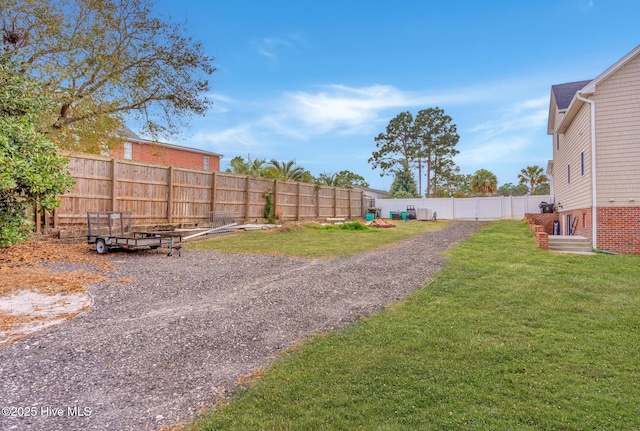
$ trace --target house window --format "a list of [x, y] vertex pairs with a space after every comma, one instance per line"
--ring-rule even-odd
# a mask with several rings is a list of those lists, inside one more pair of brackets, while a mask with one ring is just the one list
[[568, 184], [570, 184], [571, 174], [570, 165], [567, 165], [567, 180]]
[[209, 158], [208, 156], [204, 156], [204, 170], [209, 170], [210, 168], [209, 162]]
[[109, 147], [105, 145], [101, 145], [100, 152], [101, 155], [107, 157], [111, 156], [110, 155]]
[[580, 157], [581, 175], [582, 176], [584, 176], [585, 171], [584, 170], [584, 152], [581, 152]]
[[132, 143], [128, 142], [125, 142], [124, 145], [124, 159], [132, 160]]

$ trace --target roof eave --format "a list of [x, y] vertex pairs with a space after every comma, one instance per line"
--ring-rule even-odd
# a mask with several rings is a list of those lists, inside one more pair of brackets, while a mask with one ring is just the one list
[[548, 121], [547, 135], [551, 135], [554, 133], [555, 123], [554, 125], [555, 119], [555, 115], [557, 107], [557, 103], [555, 101], [555, 96], [552, 89], [551, 93], [549, 106]]
[[583, 88], [580, 92], [582, 95], [586, 95], [595, 94], [597, 85], [606, 79], [634, 58], [640, 53], [640, 44], [631, 51], [599, 75]]
[[206, 155], [214, 156], [222, 158], [224, 155], [217, 153], [208, 151], [195, 148], [166, 143], [141, 138], [139, 139], [124, 138], [125, 141], [134, 142], [143, 144], [156, 145], [169, 148], [180, 150], [184, 150], [198, 153]]
[[[565, 113], [559, 123], [557, 128], [557, 132], [561, 134], [565, 133], [567, 129], [573, 120], [584, 103], [584, 102], [580, 100], [574, 96], [569, 106], [565, 111]], [[581, 94], [581, 91], [577, 92]]]

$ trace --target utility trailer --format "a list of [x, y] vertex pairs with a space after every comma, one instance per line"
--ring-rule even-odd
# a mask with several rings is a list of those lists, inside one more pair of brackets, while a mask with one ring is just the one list
[[180, 257], [181, 253], [181, 247], [182, 235], [171, 232], [133, 232], [131, 226], [131, 212], [87, 212], [88, 225], [88, 231], [87, 240], [88, 244], [95, 244], [97, 253], [102, 254], [106, 253], [111, 249], [132, 249], [147, 248], [151, 249], [166, 248], [170, 250], [168, 255], [172, 256], [175, 249]]

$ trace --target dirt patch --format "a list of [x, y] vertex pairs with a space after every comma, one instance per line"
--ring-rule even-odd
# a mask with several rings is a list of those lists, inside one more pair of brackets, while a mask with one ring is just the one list
[[76, 270], [68, 272], [52, 272], [52, 270], [47, 268], [31, 267], [15, 267], [11, 268], [0, 268], [0, 300], [5, 297], [24, 290], [31, 291], [36, 291], [42, 294], [49, 295], [70, 294], [85, 291], [84, 285], [97, 282], [104, 280], [104, 277], [96, 273], [92, 273], [82, 270]]
[[38, 331], [71, 319], [90, 307], [91, 299], [85, 291], [85, 285], [105, 280], [101, 273], [112, 268], [111, 264], [98, 258], [88, 244], [66, 244], [54, 239], [37, 238], [29, 242], [2, 249], [0, 253], [0, 346], [11, 342]]
[[276, 232], [284, 233], [295, 232], [301, 231], [303, 228], [301, 224], [287, 224], [289, 225], [284, 225], [277, 229]]
[[15, 293], [10, 296], [0, 298], [0, 346], [19, 339], [38, 331], [61, 323], [74, 317], [80, 313], [89, 309], [92, 302], [91, 297], [85, 292], [78, 292], [50, 295], [25, 290]]
[[114, 267], [104, 259], [99, 259], [95, 252], [90, 245], [79, 243], [65, 243], [62, 241], [45, 237], [36, 237], [28, 242], [1, 249], [0, 250], [0, 268], [11, 267], [22, 267], [35, 266], [44, 262], [60, 261], [82, 263], [88, 263], [99, 266], [104, 269], [111, 269]]

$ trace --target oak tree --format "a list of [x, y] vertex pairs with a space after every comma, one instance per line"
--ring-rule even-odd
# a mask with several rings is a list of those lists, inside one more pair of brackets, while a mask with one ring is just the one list
[[154, 14], [152, 0], [3, 0], [0, 16], [3, 50], [13, 60], [21, 64], [19, 72], [28, 78], [42, 82], [38, 93], [48, 96], [53, 102], [50, 109], [43, 114], [41, 127], [63, 148], [98, 151], [105, 136], [114, 136], [126, 118], [137, 120], [153, 136], [166, 136], [177, 130], [192, 114], [203, 114], [211, 103], [207, 96], [209, 89], [207, 77], [214, 72], [213, 61], [202, 45], [187, 34], [186, 26]]

